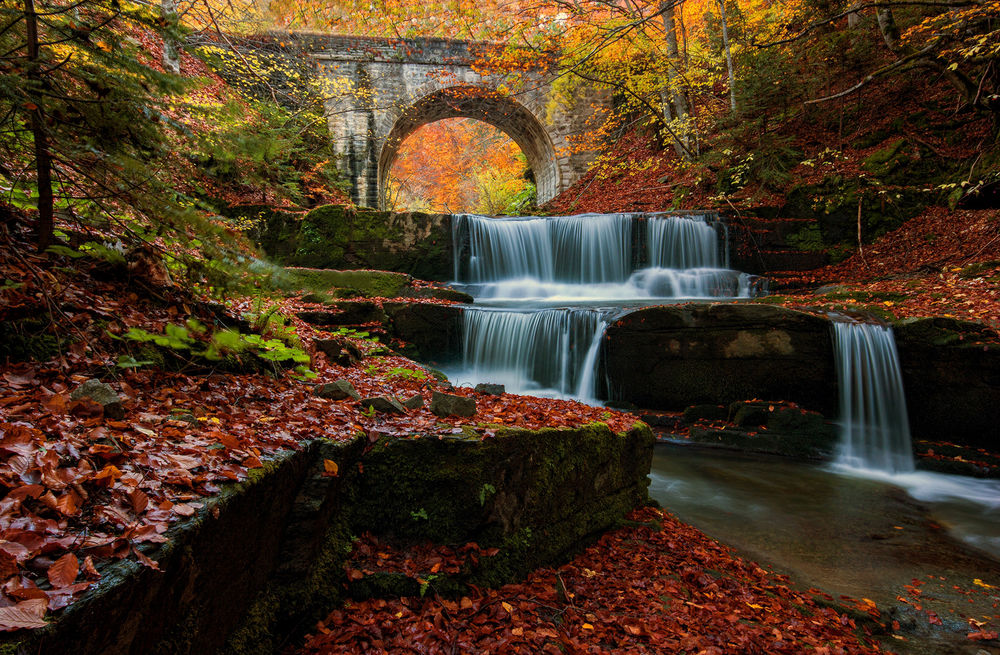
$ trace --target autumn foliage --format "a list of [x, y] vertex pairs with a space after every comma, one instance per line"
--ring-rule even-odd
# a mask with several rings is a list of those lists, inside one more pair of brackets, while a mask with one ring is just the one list
[[[817, 605], [810, 595], [791, 590], [787, 580], [737, 556], [726, 548], [660, 510], [645, 507], [629, 516], [630, 525], [608, 533], [565, 566], [535, 571], [523, 583], [507, 585], [499, 589], [473, 589], [468, 595], [451, 599], [435, 596], [432, 581], [425, 597], [374, 599], [350, 603], [322, 620], [297, 655], [345, 653], [599, 653], [783, 653], [870, 654], [882, 652], [879, 646], [857, 635], [854, 619]], [[407, 556], [368, 538], [355, 548], [379, 552], [379, 561], [405, 565]], [[445, 572], [458, 554], [449, 549], [440, 549], [436, 558], [423, 554], [423, 561]]]
[[525, 177], [526, 163], [519, 147], [505, 134], [483, 122], [467, 119], [446, 119], [426, 125], [405, 140], [391, 169], [387, 196], [390, 207], [396, 210], [416, 210], [448, 213], [471, 212], [493, 215], [513, 212], [530, 200], [532, 185]]

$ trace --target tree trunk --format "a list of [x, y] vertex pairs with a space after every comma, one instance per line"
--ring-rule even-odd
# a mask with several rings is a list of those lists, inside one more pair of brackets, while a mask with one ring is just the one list
[[162, 56], [162, 61], [165, 69], [175, 74], [179, 74], [181, 66], [180, 50], [180, 46], [176, 39], [170, 34], [170, 30], [176, 27], [177, 21], [177, 15], [176, 0], [161, 0], [161, 15], [164, 19], [166, 23], [166, 30], [164, 33], [164, 40]]
[[666, 0], [661, 5], [668, 59], [667, 66], [667, 86], [661, 90], [661, 96], [664, 109], [664, 117], [668, 123], [675, 118], [684, 123], [679, 132], [674, 144], [677, 154], [689, 158], [691, 139], [689, 133], [688, 125], [690, 118], [690, 111], [687, 99], [679, 84], [679, 76], [677, 70], [679, 63], [679, 52], [674, 11], [674, 0]]
[[[30, 126], [34, 142], [37, 194], [38, 217], [36, 227], [36, 245], [39, 252], [45, 251], [51, 243], [54, 226], [54, 205], [52, 183], [52, 163], [45, 123], [42, 96], [30, 89], [28, 106]], [[39, 66], [39, 44], [37, 18], [33, 0], [23, 0], [23, 9], [26, 25], [27, 55], [27, 76], [29, 80], [37, 79]]]
[[886, 44], [892, 52], [898, 54], [901, 48], [900, 39], [900, 31], [894, 19], [894, 16], [891, 8], [876, 8], [876, 15], [880, 31]]
[[728, 27], [725, 6], [725, 0], [717, 0], [720, 12], [723, 43], [726, 59], [729, 79], [731, 108], [733, 114], [737, 112], [736, 89], [736, 82], [730, 44], [728, 36]]

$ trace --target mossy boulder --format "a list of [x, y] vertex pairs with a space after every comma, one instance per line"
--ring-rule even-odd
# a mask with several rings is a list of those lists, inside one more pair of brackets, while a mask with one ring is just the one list
[[409, 275], [390, 271], [370, 270], [340, 270], [291, 267], [284, 269], [280, 286], [290, 290], [307, 290], [325, 294], [335, 289], [340, 293], [334, 294], [338, 297], [355, 296], [393, 298], [397, 297], [412, 284], [413, 278]]
[[759, 401], [744, 401], [731, 404], [729, 411], [733, 417], [733, 424], [726, 426], [696, 424], [690, 428], [690, 441], [748, 451], [780, 455], [804, 459], [828, 459], [833, 453], [838, 437], [835, 427], [819, 413], [804, 410], [786, 403]]
[[352, 507], [354, 525], [405, 542], [427, 540], [445, 545], [475, 542], [484, 548], [497, 547], [501, 552], [476, 573], [473, 583], [493, 585], [509, 582], [546, 563], [557, 562], [597, 534], [617, 524], [631, 508], [645, 503], [654, 438], [647, 425], [639, 424], [627, 433], [615, 435], [604, 423], [577, 428], [529, 430], [511, 429], [498, 432], [495, 437], [484, 439], [471, 430], [442, 438], [383, 438], [364, 459], [364, 473], [358, 479], [358, 495]]
[[344, 269], [363, 268], [402, 272], [424, 279], [444, 281], [452, 277], [451, 215], [412, 213], [396, 213], [332, 205], [315, 208], [303, 216], [286, 215], [269, 221], [255, 234], [260, 245], [271, 258], [286, 265], [316, 268]]
[[[363, 438], [341, 443], [318, 440], [269, 460], [243, 483], [228, 485], [194, 517], [170, 527], [168, 543], [144, 551], [159, 564], [160, 572], [126, 559], [103, 566], [101, 582], [66, 609], [46, 629], [10, 634], [0, 639], [0, 652], [76, 653], [80, 655], [173, 655], [179, 653], [271, 654], [352, 594], [346, 572], [355, 535], [367, 531], [404, 543], [466, 544], [473, 541], [496, 553], [434, 588], [437, 593], [467, 592], [467, 585], [496, 585], [514, 580], [539, 566], [559, 564], [576, 549], [620, 522], [633, 507], [645, 503], [654, 437], [643, 424], [617, 435], [602, 423], [577, 428], [503, 431], [484, 440], [470, 428], [449, 437], [384, 438], [373, 445]], [[415, 590], [412, 582], [384, 576], [382, 588]]]
[[833, 175], [825, 178], [818, 184], [800, 185], [793, 187], [786, 195], [785, 213], [800, 218], [813, 218], [818, 222], [822, 244], [830, 246], [844, 242], [855, 243], [857, 239], [857, 229], [859, 202], [861, 209], [862, 240], [869, 242], [899, 226], [904, 222], [920, 213], [934, 198], [920, 188], [913, 186], [887, 188], [878, 185], [872, 186], [867, 180]]

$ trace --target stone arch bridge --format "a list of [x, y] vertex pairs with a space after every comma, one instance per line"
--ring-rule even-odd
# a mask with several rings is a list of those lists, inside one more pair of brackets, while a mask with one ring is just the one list
[[382, 207], [390, 169], [405, 138], [424, 125], [441, 119], [460, 117], [478, 119], [497, 127], [519, 145], [535, 178], [539, 203], [549, 200], [581, 178], [595, 153], [574, 148], [573, 138], [595, 127], [610, 102], [610, 94], [603, 90], [583, 87], [575, 90], [571, 101], [554, 102], [555, 70], [527, 73], [511, 92], [502, 77], [481, 74], [473, 67], [489, 46], [467, 41], [431, 38], [398, 40], [305, 33], [270, 34], [309, 56], [315, 63], [315, 71], [333, 92], [327, 102], [326, 111], [340, 169], [352, 183], [352, 199], [363, 206]]

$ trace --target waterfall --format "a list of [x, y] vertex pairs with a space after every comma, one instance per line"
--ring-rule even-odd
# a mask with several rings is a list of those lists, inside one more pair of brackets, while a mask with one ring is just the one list
[[[729, 263], [724, 260], [720, 261], [720, 238], [714, 226], [701, 217], [658, 216], [649, 218], [648, 224], [648, 254], [651, 267], [678, 269], [711, 268], [716, 269]], [[723, 244], [727, 241], [723, 232]]]
[[725, 225], [704, 215], [628, 214], [587, 214], [579, 216], [498, 218], [473, 215], [455, 216], [452, 225], [456, 256], [454, 273], [456, 284], [476, 298], [476, 305], [465, 310], [462, 370], [450, 373], [457, 381], [502, 383], [512, 392], [570, 396], [595, 402], [603, 386], [598, 381], [605, 317], [627, 305], [681, 299], [752, 297], [766, 291], [764, 279], [729, 269]]
[[875, 324], [833, 321], [834, 347], [839, 393], [842, 438], [836, 463], [851, 468], [873, 469], [889, 473], [909, 472], [914, 469], [911, 441], [899, 362], [892, 329]]
[[763, 279], [726, 268], [728, 256], [725, 225], [699, 214], [686, 215], [587, 214], [575, 216], [544, 218], [492, 218], [474, 215], [457, 215], [453, 222], [453, 238], [457, 252], [464, 252], [464, 258], [455, 257], [455, 280], [477, 299], [568, 301], [572, 300], [611, 301], [683, 298], [752, 297], [766, 292]]
[[589, 358], [595, 366], [597, 349], [594, 344], [603, 333], [603, 312], [595, 309], [548, 309], [525, 311], [467, 308], [464, 313], [464, 330], [463, 375], [472, 379], [505, 384], [511, 391], [552, 390], [561, 395], [576, 395], [582, 390], [592, 395], [593, 375], [585, 364]]

